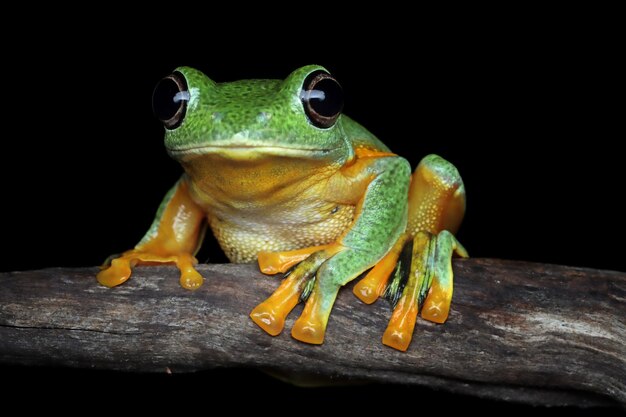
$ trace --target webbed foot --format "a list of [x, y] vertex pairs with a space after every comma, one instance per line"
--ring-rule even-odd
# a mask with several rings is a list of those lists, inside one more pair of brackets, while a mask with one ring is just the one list
[[[445, 322], [449, 314], [453, 290], [453, 274], [451, 260], [454, 253], [462, 257], [468, 257], [467, 252], [451, 233], [445, 230], [436, 235], [426, 232], [419, 232], [406, 248], [411, 250], [409, 258], [402, 256], [393, 279], [389, 284], [385, 295], [390, 299], [395, 308], [387, 328], [383, 336], [383, 344], [402, 351], [406, 351], [411, 341], [417, 315], [420, 310], [423, 318], [432, 322], [441, 323]], [[407, 280], [403, 286], [402, 280]]]
[[[269, 334], [275, 336], [281, 333], [284, 327], [286, 317], [301, 300], [308, 302], [300, 318], [296, 322], [292, 330], [292, 336], [297, 339], [308, 343], [319, 344], [323, 342], [325, 329], [332, 302], [322, 312], [318, 307], [320, 295], [321, 290], [317, 288], [320, 280], [316, 279], [320, 267], [343, 248], [339, 245], [329, 245], [320, 250], [316, 251], [288, 272], [278, 289], [266, 300], [253, 309], [250, 316], [255, 323]], [[289, 254], [294, 252], [272, 254], [274, 260], [293, 259]], [[264, 272], [269, 269], [264, 267], [267, 263], [268, 255], [260, 254], [259, 259], [261, 268]], [[277, 271], [284, 269], [284, 265], [275, 264], [271, 267]], [[331, 293], [333, 302], [339, 287], [337, 287], [333, 297]]]

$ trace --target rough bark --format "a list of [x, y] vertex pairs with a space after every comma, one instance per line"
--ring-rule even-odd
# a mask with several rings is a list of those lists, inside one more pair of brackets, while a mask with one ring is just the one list
[[125, 371], [184, 372], [220, 367], [258, 367], [285, 375], [423, 385], [484, 397], [552, 405], [626, 404], [626, 273], [488, 259], [455, 260], [455, 291], [452, 311], [447, 324], [439, 325], [418, 319], [412, 344], [405, 354], [381, 345], [381, 338], [391, 312], [384, 300], [368, 307], [356, 299], [348, 288], [341, 291], [331, 316], [324, 345], [313, 346], [294, 341], [288, 332], [302, 307], [291, 313], [285, 331], [276, 338], [263, 333], [247, 316], [251, 309], [274, 291], [280, 278], [261, 275], [253, 265], [203, 265], [198, 268], [207, 280], [201, 288], [193, 293], [179, 287], [177, 270], [170, 266], [137, 268], [130, 282], [111, 290], [96, 284], [94, 268], [71, 269], [59, 268], [34, 271], [0, 273], [0, 363], [110, 369]]

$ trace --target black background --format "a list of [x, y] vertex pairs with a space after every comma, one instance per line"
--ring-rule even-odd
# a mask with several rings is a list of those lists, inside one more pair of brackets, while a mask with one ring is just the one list
[[[284, 78], [292, 69], [310, 62], [325, 65], [342, 82], [346, 96], [345, 112], [366, 126], [397, 153], [407, 158], [414, 167], [427, 153], [437, 153], [457, 165], [465, 181], [469, 205], [460, 238], [473, 256], [516, 259], [609, 269], [624, 269], [619, 246], [609, 243], [623, 225], [621, 155], [617, 122], [618, 112], [605, 89], [611, 86], [598, 70], [590, 71], [585, 62], [593, 57], [549, 51], [499, 50], [494, 44], [475, 49], [454, 51], [409, 63], [400, 59], [357, 62], [332, 61], [315, 55], [286, 62], [225, 62], [200, 56], [123, 58], [110, 54], [99, 63], [75, 62], [70, 50], [60, 66], [30, 68], [8, 81], [18, 84], [17, 103], [20, 112], [4, 122], [18, 128], [5, 136], [2, 170], [5, 199], [3, 218], [7, 219], [12, 245], [5, 249], [4, 269], [21, 269], [51, 266], [94, 265], [108, 255], [133, 246], [150, 224], [163, 195], [182, 173], [179, 165], [167, 156], [162, 143], [163, 129], [151, 113], [151, 93], [158, 80], [181, 64], [198, 67], [218, 81], [246, 78]], [[204, 253], [213, 261], [224, 259], [212, 248]]]
[[[8, 46], [4, 53], [4, 100], [12, 109], [3, 115], [2, 184], [3, 252], [0, 271], [58, 266], [92, 266], [101, 262], [106, 256], [132, 247], [146, 230], [163, 195], [181, 173], [179, 166], [167, 156], [162, 144], [162, 128], [151, 114], [151, 93], [156, 82], [179, 65], [195, 66], [218, 82], [246, 78], [283, 78], [298, 66], [313, 63], [324, 65], [342, 83], [346, 96], [345, 112], [360, 122], [414, 166], [428, 153], [437, 153], [457, 165], [464, 179], [468, 196], [468, 210], [459, 237], [472, 256], [516, 259], [625, 271], [622, 246], [613, 242], [624, 233], [622, 154], [617, 148], [623, 139], [623, 115], [618, 110], [614, 55], [602, 36], [589, 38], [588, 33], [521, 26], [509, 31], [505, 24], [491, 30], [472, 28], [449, 33], [446, 27], [383, 39], [306, 40], [300, 49], [285, 45], [282, 37], [247, 37], [247, 41], [225, 44], [218, 33], [207, 33], [191, 45], [176, 33], [179, 41], [164, 43], [156, 30], [148, 35], [118, 40], [105, 36], [82, 26], [65, 34], [47, 32], [20, 46]], [[149, 376], [50, 369], [6, 368], [5, 381], [26, 377], [23, 387], [58, 386], [61, 378], [65, 387], [93, 392], [112, 385], [123, 391], [140, 384], [164, 392], [211, 389], [212, 402], [234, 389], [243, 396], [266, 396], [271, 391], [295, 401], [318, 397], [353, 401], [378, 395], [422, 396], [440, 401], [454, 401], [471, 409], [511, 410], [510, 405], [403, 387], [332, 388], [314, 392], [288, 387], [252, 371], [215, 371], [192, 376]], [[209, 239], [200, 255], [201, 261], [225, 261], [214, 242]]]

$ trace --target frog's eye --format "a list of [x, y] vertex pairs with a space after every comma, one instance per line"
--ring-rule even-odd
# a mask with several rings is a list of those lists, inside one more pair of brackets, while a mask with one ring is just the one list
[[153, 109], [155, 114], [167, 129], [175, 129], [181, 124], [185, 116], [188, 103], [190, 96], [185, 78], [180, 72], [176, 72], [164, 78], [157, 84], [153, 93]]
[[343, 91], [340, 85], [331, 75], [324, 71], [316, 71], [309, 75], [303, 83], [303, 88], [301, 92], [301, 99], [307, 116], [313, 125], [320, 128], [328, 128], [333, 126], [340, 115], [344, 105], [343, 95]]

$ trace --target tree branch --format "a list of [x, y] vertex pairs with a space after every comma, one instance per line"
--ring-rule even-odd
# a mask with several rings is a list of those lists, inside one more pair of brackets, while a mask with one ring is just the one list
[[285, 375], [426, 385], [455, 392], [539, 404], [566, 405], [626, 404], [626, 273], [486, 259], [455, 260], [455, 293], [450, 318], [444, 326], [418, 319], [412, 344], [405, 354], [381, 345], [381, 338], [391, 313], [386, 301], [366, 307], [346, 289], [341, 292], [331, 316], [324, 346], [311, 346], [293, 340], [288, 333], [301, 309], [300, 305], [290, 316], [285, 330], [278, 338], [267, 335], [248, 318], [248, 313], [275, 290], [280, 278], [263, 276], [253, 265], [203, 265], [198, 268], [206, 279], [204, 286], [192, 293], [178, 285], [178, 274], [174, 267], [138, 267], [129, 282], [112, 290], [96, 284], [96, 268], [71, 269], [61, 268], [0, 274], [0, 364], [48, 365], [153, 372], [186, 372], [218, 367], [257, 367]]

